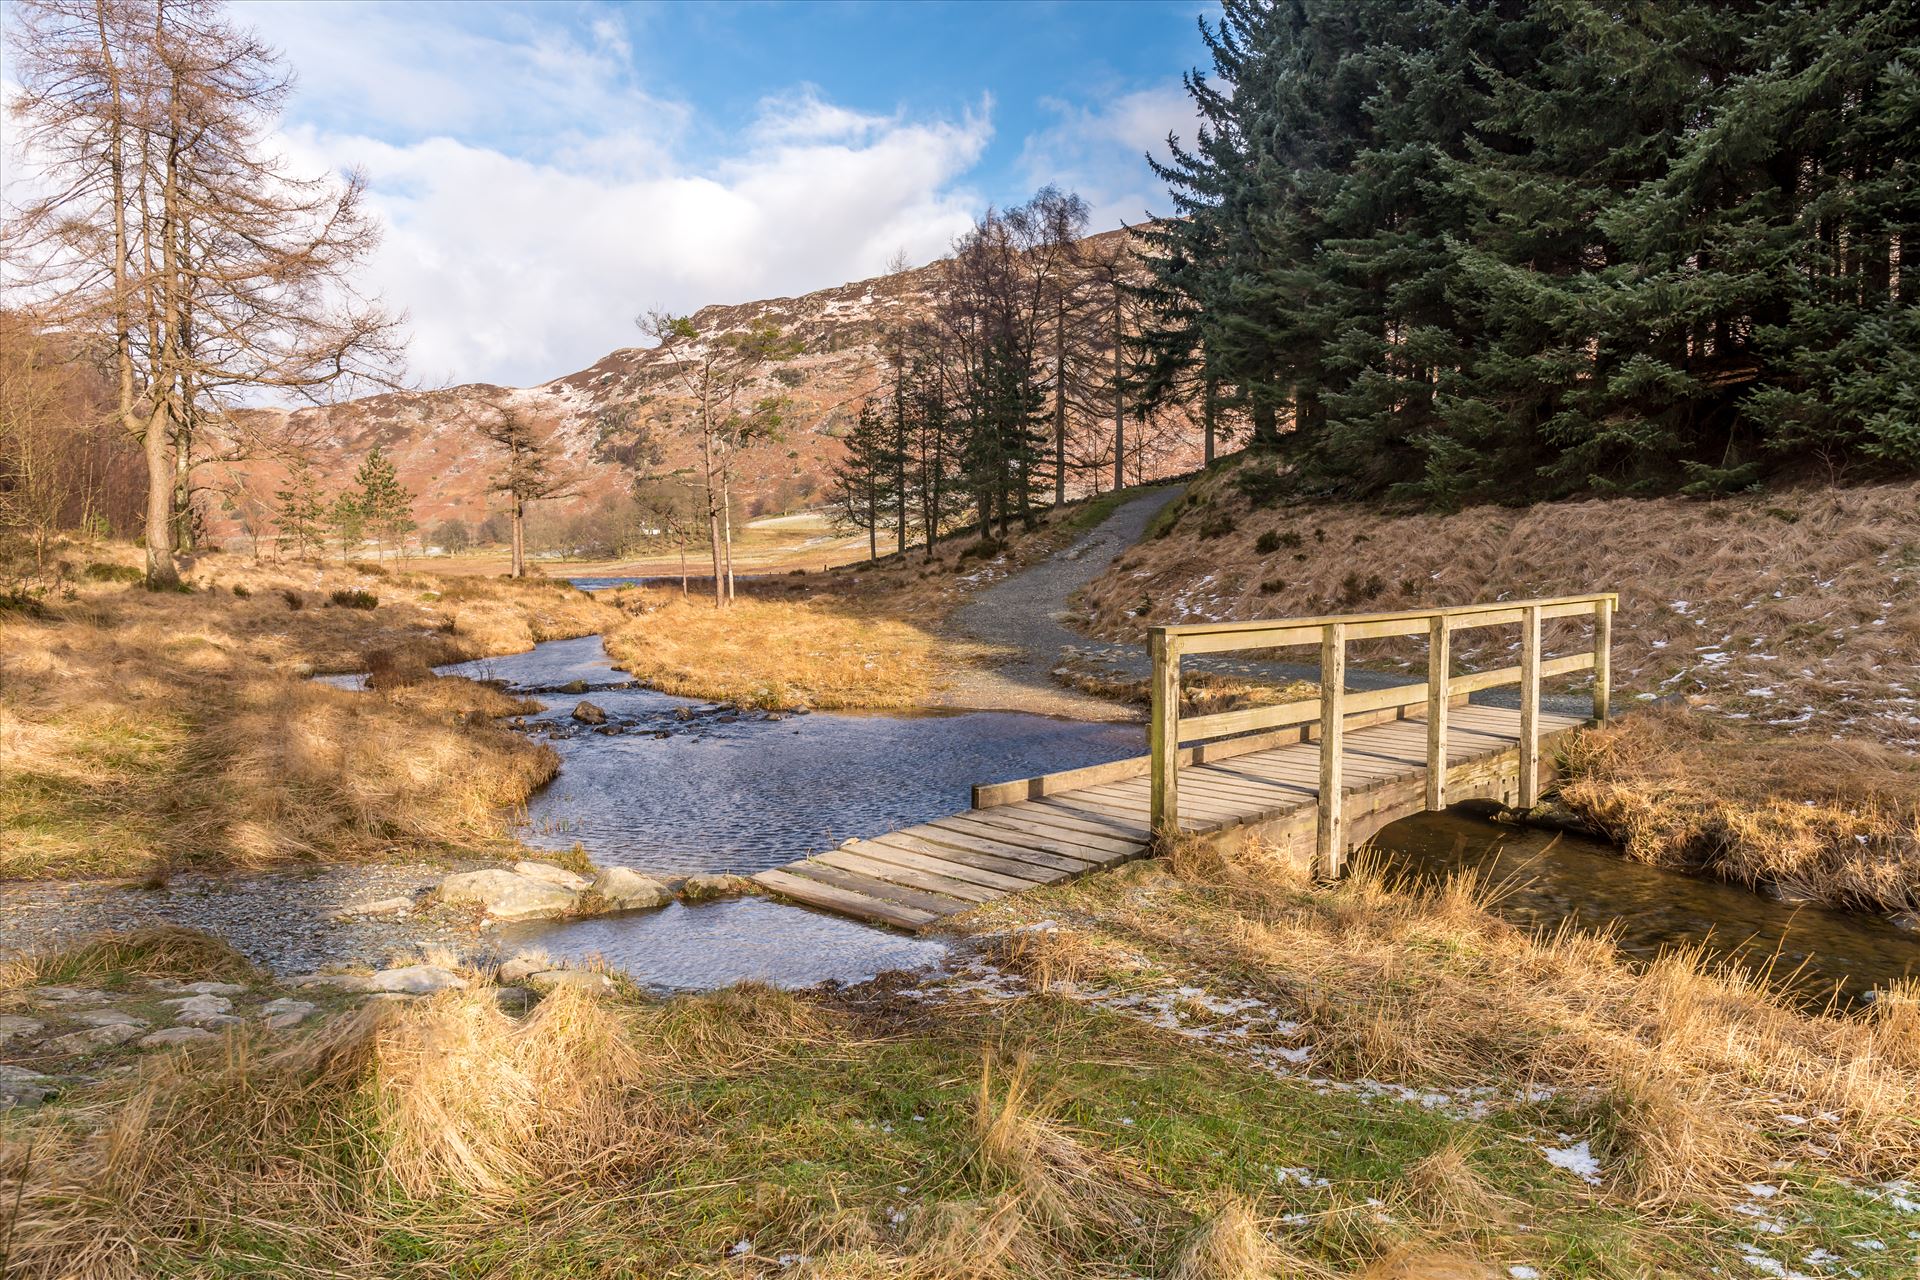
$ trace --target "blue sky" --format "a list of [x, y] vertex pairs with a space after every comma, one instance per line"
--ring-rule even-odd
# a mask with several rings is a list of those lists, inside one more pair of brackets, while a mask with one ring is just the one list
[[571, 372], [636, 339], [634, 313], [803, 292], [878, 273], [893, 255], [931, 261], [985, 204], [1017, 201], [1048, 180], [1080, 191], [1093, 205], [1097, 230], [1165, 208], [1165, 196], [1140, 157], [1173, 130], [1190, 137], [1193, 119], [1179, 77], [1204, 58], [1194, 21], [1211, 3], [731, 4], [692, 5], [355, 3], [269, 0], [234, 4], [235, 13], [284, 51], [300, 80], [283, 124], [286, 146], [300, 166], [361, 167], [387, 235], [367, 283], [411, 317], [414, 378], [422, 382], [487, 381], [524, 385]]

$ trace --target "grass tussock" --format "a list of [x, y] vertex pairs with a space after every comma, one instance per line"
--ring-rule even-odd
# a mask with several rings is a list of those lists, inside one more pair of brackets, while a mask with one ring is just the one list
[[622, 591], [622, 604], [640, 615], [607, 636], [607, 650], [616, 663], [650, 685], [669, 693], [774, 710], [792, 708], [903, 707], [923, 702], [934, 681], [933, 636], [913, 625], [828, 598], [777, 600], [743, 596], [725, 610], [663, 590]]
[[121, 985], [131, 979], [209, 979], [223, 981], [255, 981], [260, 973], [246, 957], [221, 939], [195, 929], [171, 925], [152, 925], [104, 935], [56, 950], [12, 955], [0, 964], [0, 993], [46, 984], [92, 987]]
[[1628, 857], [1649, 863], [1706, 872], [1758, 889], [1841, 908], [1893, 912], [1920, 911], [1920, 758], [1864, 742], [1768, 738], [1740, 726], [1678, 708], [1643, 711], [1578, 735], [1564, 750], [1567, 775], [1558, 792], [1564, 804], [1619, 843]]
[[[304, 599], [295, 582], [325, 577], [317, 570], [274, 570], [218, 562], [204, 589], [188, 594], [153, 593], [115, 583], [83, 588], [39, 617], [0, 620], [0, 751], [9, 763], [0, 780], [0, 877], [150, 875], [181, 867], [264, 866], [287, 861], [362, 857], [400, 846], [414, 852], [500, 840], [504, 808], [517, 805], [558, 767], [552, 751], [487, 723], [531, 706], [473, 682], [433, 679], [427, 665], [500, 651], [429, 600], [363, 610], [289, 606], [275, 584]], [[482, 583], [487, 607], [511, 615], [529, 636], [592, 627], [615, 615], [583, 597]], [[372, 658], [378, 689], [373, 695], [337, 690], [304, 679], [311, 669], [360, 670]]]

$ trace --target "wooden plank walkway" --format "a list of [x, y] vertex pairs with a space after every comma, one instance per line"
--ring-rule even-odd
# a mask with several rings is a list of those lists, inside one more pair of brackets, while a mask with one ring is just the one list
[[[869, 839], [861, 839], [752, 877], [780, 897], [858, 918], [913, 930], [983, 902], [1140, 857], [1148, 851], [1152, 815], [1151, 780], [1144, 770], [1134, 776], [959, 813]], [[1309, 846], [1317, 824], [1322, 750], [1303, 733], [1300, 741], [1179, 769], [1177, 805], [1182, 832], [1212, 833], [1273, 822], [1305, 833]], [[1405, 811], [1417, 811], [1426, 792], [1428, 733], [1424, 716], [1410, 715], [1345, 731], [1340, 743], [1342, 808], [1377, 820], [1354, 828], [1354, 838]], [[1452, 708], [1446, 718], [1448, 794], [1463, 797], [1518, 778], [1521, 711], [1471, 705]], [[1539, 711], [1536, 732], [1542, 742], [1584, 722], [1580, 718]]]

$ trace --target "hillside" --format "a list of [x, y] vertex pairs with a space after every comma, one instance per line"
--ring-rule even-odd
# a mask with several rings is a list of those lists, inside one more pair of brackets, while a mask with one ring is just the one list
[[[642, 419], [669, 417], [684, 403], [667, 360], [652, 347], [623, 347], [589, 367], [532, 387], [512, 388], [481, 383], [370, 396], [337, 406], [270, 414], [260, 421], [273, 434], [290, 434], [309, 441], [326, 491], [340, 489], [368, 450], [378, 444], [394, 459], [403, 485], [415, 496], [415, 516], [424, 530], [449, 517], [478, 522], [489, 514], [489, 460], [476, 429], [498, 406], [511, 406], [551, 431], [580, 482], [569, 504], [583, 508], [627, 491], [631, 477], [619, 458], [620, 438], [605, 435], [608, 419], [630, 410]], [[817, 499], [842, 451], [840, 441], [862, 396], [876, 389], [884, 367], [882, 344], [888, 330], [928, 317], [939, 300], [940, 263], [797, 296], [702, 308], [691, 317], [701, 333], [728, 333], [768, 320], [804, 341], [799, 357], [769, 371], [759, 392], [785, 394], [792, 408], [784, 439], [742, 454], [739, 487], [751, 511], [785, 510]], [[215, 538], [241, 541], [254, 529], [271, 533], [272, 495], [285, 473], [277, 462], [254, 461], [209, 467], [208, 482], [225, 495], [213, 520]], [[662, 471], [693, 465], [697, 442], [669, 429], [654, 433], [664, 452]], [[1198, 463], [1198, 439], [1163, 461], [1170, 474]], [[1107, 248], [1124, 232], [1088, 238], [1089, 249]]]
[[[1920, 744], [1920, 482], [1776, 491], [1711, 502], [1679, 498], [1574, 501], [1513, 508], [1482, 506], [1451, 514], [1397, 512], [1367, 504], [1259, 505], [1241, 482], [1254, 468], [1229, 463], [1196, 484], [1156, 532], [1083, 593], [1081, 603], [1101, 635], [1134, 638], [1149, 624], [1395, 609], [1615, 589], [1621, 596], [1614, 634], [1614, 671], [1621, 704], [1666, 697], [1780, 734], [1854, 737], [1910, 749]], [[1489, 667], [1495, 654], [1457, 642], [1463, 663]], [[1417, 657], [1384, 653], [1367, 660], [1383, 664]], [[1504, 631], [1492, 644], [1518, 643]]]

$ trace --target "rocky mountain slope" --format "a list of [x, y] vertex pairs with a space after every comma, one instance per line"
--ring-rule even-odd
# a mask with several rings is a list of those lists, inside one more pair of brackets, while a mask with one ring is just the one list
[[[697, 439], [670, 425], [686, 402], [667, 358], [651, 346], [616, 349], [590, 367], [526, 389], [480, 384], [376, 395], [328, 408], [264, 415], [265, 434], [290, 434], [307, 440], [327, 493], [341, 489], [372, 446], [379, 445], [393, 458], [423, 530], [452, 517], [478, 522], [498, 507], [487, 491], [494, 459], [477, 429], [502, 406], [511, 406], [552, 434], [579, 484], [566, 502], [578, 508], [627, 492], [633, 475], [623, 464], [623, 416], [658, 422], [653, 434], [665, 454], [657, 470], [691, 467], [697, 460]], [[823, 492], [859, 399], [876, 388], [883, 371], [881, 345], [888, 330], [928, 315], [938, 300], [940, 266], [935, 264], [798, 296], [703, 308], [691, 318], [702, 333], [724, 333], [768, 319], [805, 343], [800, 356], [769, 371], [761, 391], [784, 393], [792, 406], [784, 439], [750, 449], [741, 459], [739, 488], [751, 511], [786, 510], [816, 500]], [[207, 467], [207, 481], [220, 496], [210, 506], [215, 538], [245, 544], [253, 533], [273, 535], [274, 490], [284, 484], [284, 467], [270, 460]], [[1198, 444], [1170, 462], [1175, 470], [1193, 465]], [[1124, 234], [1116, 231], [1093, 239], [1095, 244]]]

